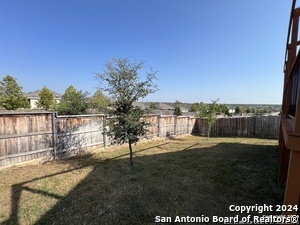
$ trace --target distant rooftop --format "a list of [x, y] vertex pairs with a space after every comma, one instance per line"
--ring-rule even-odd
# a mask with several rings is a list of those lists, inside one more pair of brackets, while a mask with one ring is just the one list
[[159, 103], [158, 106], [159, 110], [174, 110], [174, 107], [164, 103]]
[[133, 106], [142, 108], [143, 109], [146, 107], [144, 103], [138, 102], [133, 102]]
[[[26, 97], [31, 98], [39, 98], [39, 94], [41, 90], [36, 90], [38, 91], [29, 92], [25, 94]], [[62, 95], [58, 93], [51, 90], [50, 90], [52, 93], [54, 97], [55, 98], [59, 99], [63, 96]]]

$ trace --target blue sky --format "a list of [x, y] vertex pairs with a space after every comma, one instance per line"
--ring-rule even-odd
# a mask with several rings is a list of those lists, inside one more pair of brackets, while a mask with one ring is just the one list
[[125, 0], [0, 0], [0, 77], [8, 75], [15, 77], [25, 92], [35, 91], [45, 86], [56, 92], [63, 93], [68, 86], [74, 85], [77, 89], [94, 93], [99, 83], [95, 78], [95, 73], [103, 73], [106, 61], [114, 57], [123, 57], [132, 60], [144, 60], [147, 68], [151, 67], [157, 71], [157, 81], [160, 91], [148, 96], [142, 101], [189, 102], [207, 102], [219, 98], [221, 103], [260, 104], [281, 104], [282, 96], [284, 56], [291, 1], [280, 0]]

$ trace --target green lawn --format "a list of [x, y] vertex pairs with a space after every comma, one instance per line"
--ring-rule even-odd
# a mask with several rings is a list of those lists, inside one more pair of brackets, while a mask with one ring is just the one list
[[0, 170], [0, 224], [88, 224], [155, 224], [155, 216], [171, 217], [174, 221], [175, 216], [208, 216], [234, 216], [238, 214], [229, 210], [229, 205], [269, 205], [282, 204], [283, 198], [283, 190], [277, 187], [278, 156], [278, 146], [276, 140], [237, 138], [212, 138], [207, 141], [205, 137], [193, 136], [187, 136], [171, 140], [162, 140], [142, 142], [134, 146], [134, 166], [130, 167], [128, 146], [112, 147], [105, 150], [96, 151], [92, 154], [39, 164], [38, 163], [15, 166]]

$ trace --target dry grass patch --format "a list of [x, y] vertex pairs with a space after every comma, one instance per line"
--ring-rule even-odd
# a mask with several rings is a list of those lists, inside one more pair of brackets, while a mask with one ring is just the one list
[[126, 145], [107, 149], [99, 152], [83, 156], [41, 164], [17, 166], [0, 170], [0, 209], [0, 224], [132, 224], [154, 224], [155, 216], [210, 216], [231, 216], [236, 215], [228, 210], [229, 205], [282, 204], [283, 191], [277, 187], [277, 141], [273, 140], [238, 138], [212, 138], [207, 141], [205, 137], [191, 136], [174, 139], [176, 140], [145, 142], [134, 145], [134, 166], [130, 168], [129, 151]]

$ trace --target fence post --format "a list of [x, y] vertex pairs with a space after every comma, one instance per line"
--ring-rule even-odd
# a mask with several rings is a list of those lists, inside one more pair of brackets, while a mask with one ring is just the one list
[[103, 133], [102, 131], [103, 137], [103, 143], [105, 149], [106, 147], [106, 135], [107, 131], [106, 128], [106, 120], [107, 116], [105, 114], [103, 117]]
[[175, 116], [174, 121], [174, 136], [176, 136], [177, 124], [177, 120], [178, 116]]
[[157, 124], [158, 128], [158, 134], [157, 134], [159, 138], [160, 136], [160, 117], [161, 119], [160, 115], [157, 116], [158, 120]]
[[56, 113], [54, 113], [56, 112], [52, 113], [52, 141], [53, 145], [54, 157], [54, 161], [56, 158], [57, 153], [56, 150], [56, 144], [57, 146], [56, 139]]
[[190, 130], [190, 125], [189, 124], [190, 120], [190, 116], [188, 116], [187, 119], [187, 132], [185, 133], [190, 134], [191, 133]]

